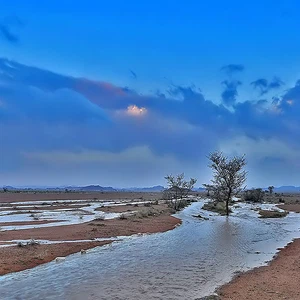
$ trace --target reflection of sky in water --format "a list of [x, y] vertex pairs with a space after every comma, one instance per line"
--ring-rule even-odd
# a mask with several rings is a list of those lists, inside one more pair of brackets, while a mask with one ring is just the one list
[[[236, 208], [234, 214], [228, 218], [220, 216], [201, 210], [202, 202], [195, 203], [178, 214], [183, 220], [183, 224], [174, 230], [168, 232], [139, 237], [130, 237], [108, 246], [95, 248], [84, 255], [77, 254], [67, 257], [65, 261], [61, 263], [52, 262], [33, 269], [1, 277], [0, 292], [4, 299], [88, 299], [101, 299], [105, 300], [120, 299], [140, 300], [163, 299], [195, 299], [212, 293], [216, 287], [230, 280], [234, 272], [247, 270], [256, 266], [262, 265], [273, 257], [278, 247], [282, 247], [296, 237], [300, 237], [300, 214], [291, 213], [284, 219], [259, 219], [257, 213], [249, 210], [250, 206], [242, 203], [240, 208]], [[192, 217], [199, 214], [210, 217], [207, 221]]]
[[[105, 219], [112, 219], [120, 217], [120, 213], [113, 213], [96, 211], [97, 208], [104, 206], [119, 206], [128, 203], [124, 201], [105, 201], [97, 202], [78, 200], [71, 200], [69, 204], [67, 200], [56, 200], [54, 201], [46, 201], [24, 202], [18, 202], [10, 204], [17, 208], [13, 210], [11, 206], [6, 206], [4, 205], [0, 207], [2, 209], [12, 209], [6, 211], [0, 211], [0, 223], [7, 222], [7, 225], [3, 225], [0, 227], [0, 231], [9, 230], [15, 230], [56, 226], [77, 224], [91, 221], [98, 217], [102, 217]], [[37, 221], [43, 221], [47, 220], [62, 221], [60, 222], [55, 222], [46, 224], [14, 225], [10, 226], [8, 222], [33, 222], [35, 217]], [[79, 209], [73, 208], [71, 207], [51, 210], [47, 210], [48, 207], [55, 208], [55, 206], [51, 206], [51, 203], [56, 203], [67, 204], [67, 206], [86, 205]], [[132, 205], [136, 203], [145, 203], [143, 202], [130, 202]]]

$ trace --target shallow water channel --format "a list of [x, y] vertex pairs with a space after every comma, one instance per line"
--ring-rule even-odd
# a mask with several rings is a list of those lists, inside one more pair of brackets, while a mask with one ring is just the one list
[[[0, 277], [0, 299], [101, 299], [105, 300], [130, 299], [148, 300], [155, 299], [196, 299], [204, 296], [213, 293], [216, 287], [229, 281], [235, 272], [247, 270], [256, 266], [262, 265], [271, 260], [278, 247], [283, 247], [295, 237], [300, 237], [300, 214], [290, 213], [287, 217], [280, 219], [259, 219], [256, 212], [250, 209], [252, 205], [244, 205], [235, 209], [233, 215], [228, 218], [214, 215], [201, 209], [203, 202], [196, 202], [178, 214], [183, 221], [182, 225], [172, 231], [151, 235], [127, 238], [122, 241], [103, 247], [98, 247], [90, 251], [85, 255], [76, 254], [68, 257], [60, 263], [54, 262], [39, 266], [33, 269]], [[192, 216], [200, 214], [209, 218], [209, 220], [202, 220]]]

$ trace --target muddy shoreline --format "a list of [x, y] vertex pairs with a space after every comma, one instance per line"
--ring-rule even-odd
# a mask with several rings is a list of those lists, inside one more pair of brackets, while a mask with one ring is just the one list
[[221, 300], [271, 300], [287, 299], [292, 300], [296, 300], [300, 299], [300, 288], [299, 284], [300, 280], [300, 239], [295, 239], [294, 241], [288, 244], [285, 248], [281, 249], [272, 261], [267, 266], [259, 267], [236, 276], [232, 281], [220, 288], [217, 292]]

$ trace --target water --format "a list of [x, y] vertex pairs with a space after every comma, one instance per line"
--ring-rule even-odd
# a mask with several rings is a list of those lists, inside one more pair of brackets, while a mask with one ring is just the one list
[[[195, 299], [213, 293], [215, 288], [230, 280], [235, 272], [247, 270], [264, 264], [271, 259], [276, 252], [276, 248], [284, 246], [294, 238], [300, 236], [300, 215], [292, 213], [283, 219], [257, 219], [257, 212], [251, 211], [247, 205], [237, 208], [231, 217], [212, 216], [209, 212], [201, 211], [202, 202], [193, 204], [178, 215], [184, 221], [181, 226], [172, 231], [146, 236], [129, 238], [111, 245], [96, 248], [83, 255], [77, 254], [67, 257], [65, 261], [58, 263], [54, 262], [21, 272], [0, 277], [0, 299], [69, 299], [76, 300], [103, 299], [107, 300], [128, 299], [132, 300], [171, 299]], [[192, 216], [199, 214], [210, 217], [206, 222]]]

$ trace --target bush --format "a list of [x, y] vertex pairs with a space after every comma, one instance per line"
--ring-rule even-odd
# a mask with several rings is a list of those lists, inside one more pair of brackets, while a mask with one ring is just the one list
[[244, 192], [243, 196], [243, 200], [247, 202], [263, 202], [264, 198], [264, 193], [262, 189], [251, 189], [253, 190], [248, 190]]
[[121, 215], [120, 213], [119, 219], [122, 220], [126, 220], [127, 219], [127, 215], [123, 213]]
[[261, 210], [259, 211], [260, 217], [261, 218], [281, 218], [287, 216], [288, 212], [286, 211], [284, 211], [280, 212], [282, 211], [272, 210]]
[[105, 215], [101, 215], [97, 216], [94, 220], [95, 221], [101, 221], [105, 220]]
[[[205, 204], [204, 204], [202, 208], [202, 209], [210, 211], [217, 213], [219, 213], [221, 215], [226, 215], [226, 202], [209, 202]], [[229, 213], [231, 213], [232, 212], [230, 208], [229, 209]]]
[[184, 208], [189, 205], [191, 201], [189, 200], [183, 199], [179, 199], [181, 200], [175, 200], [168, 202], [168, 206], [176, 211], [178, 211]]

